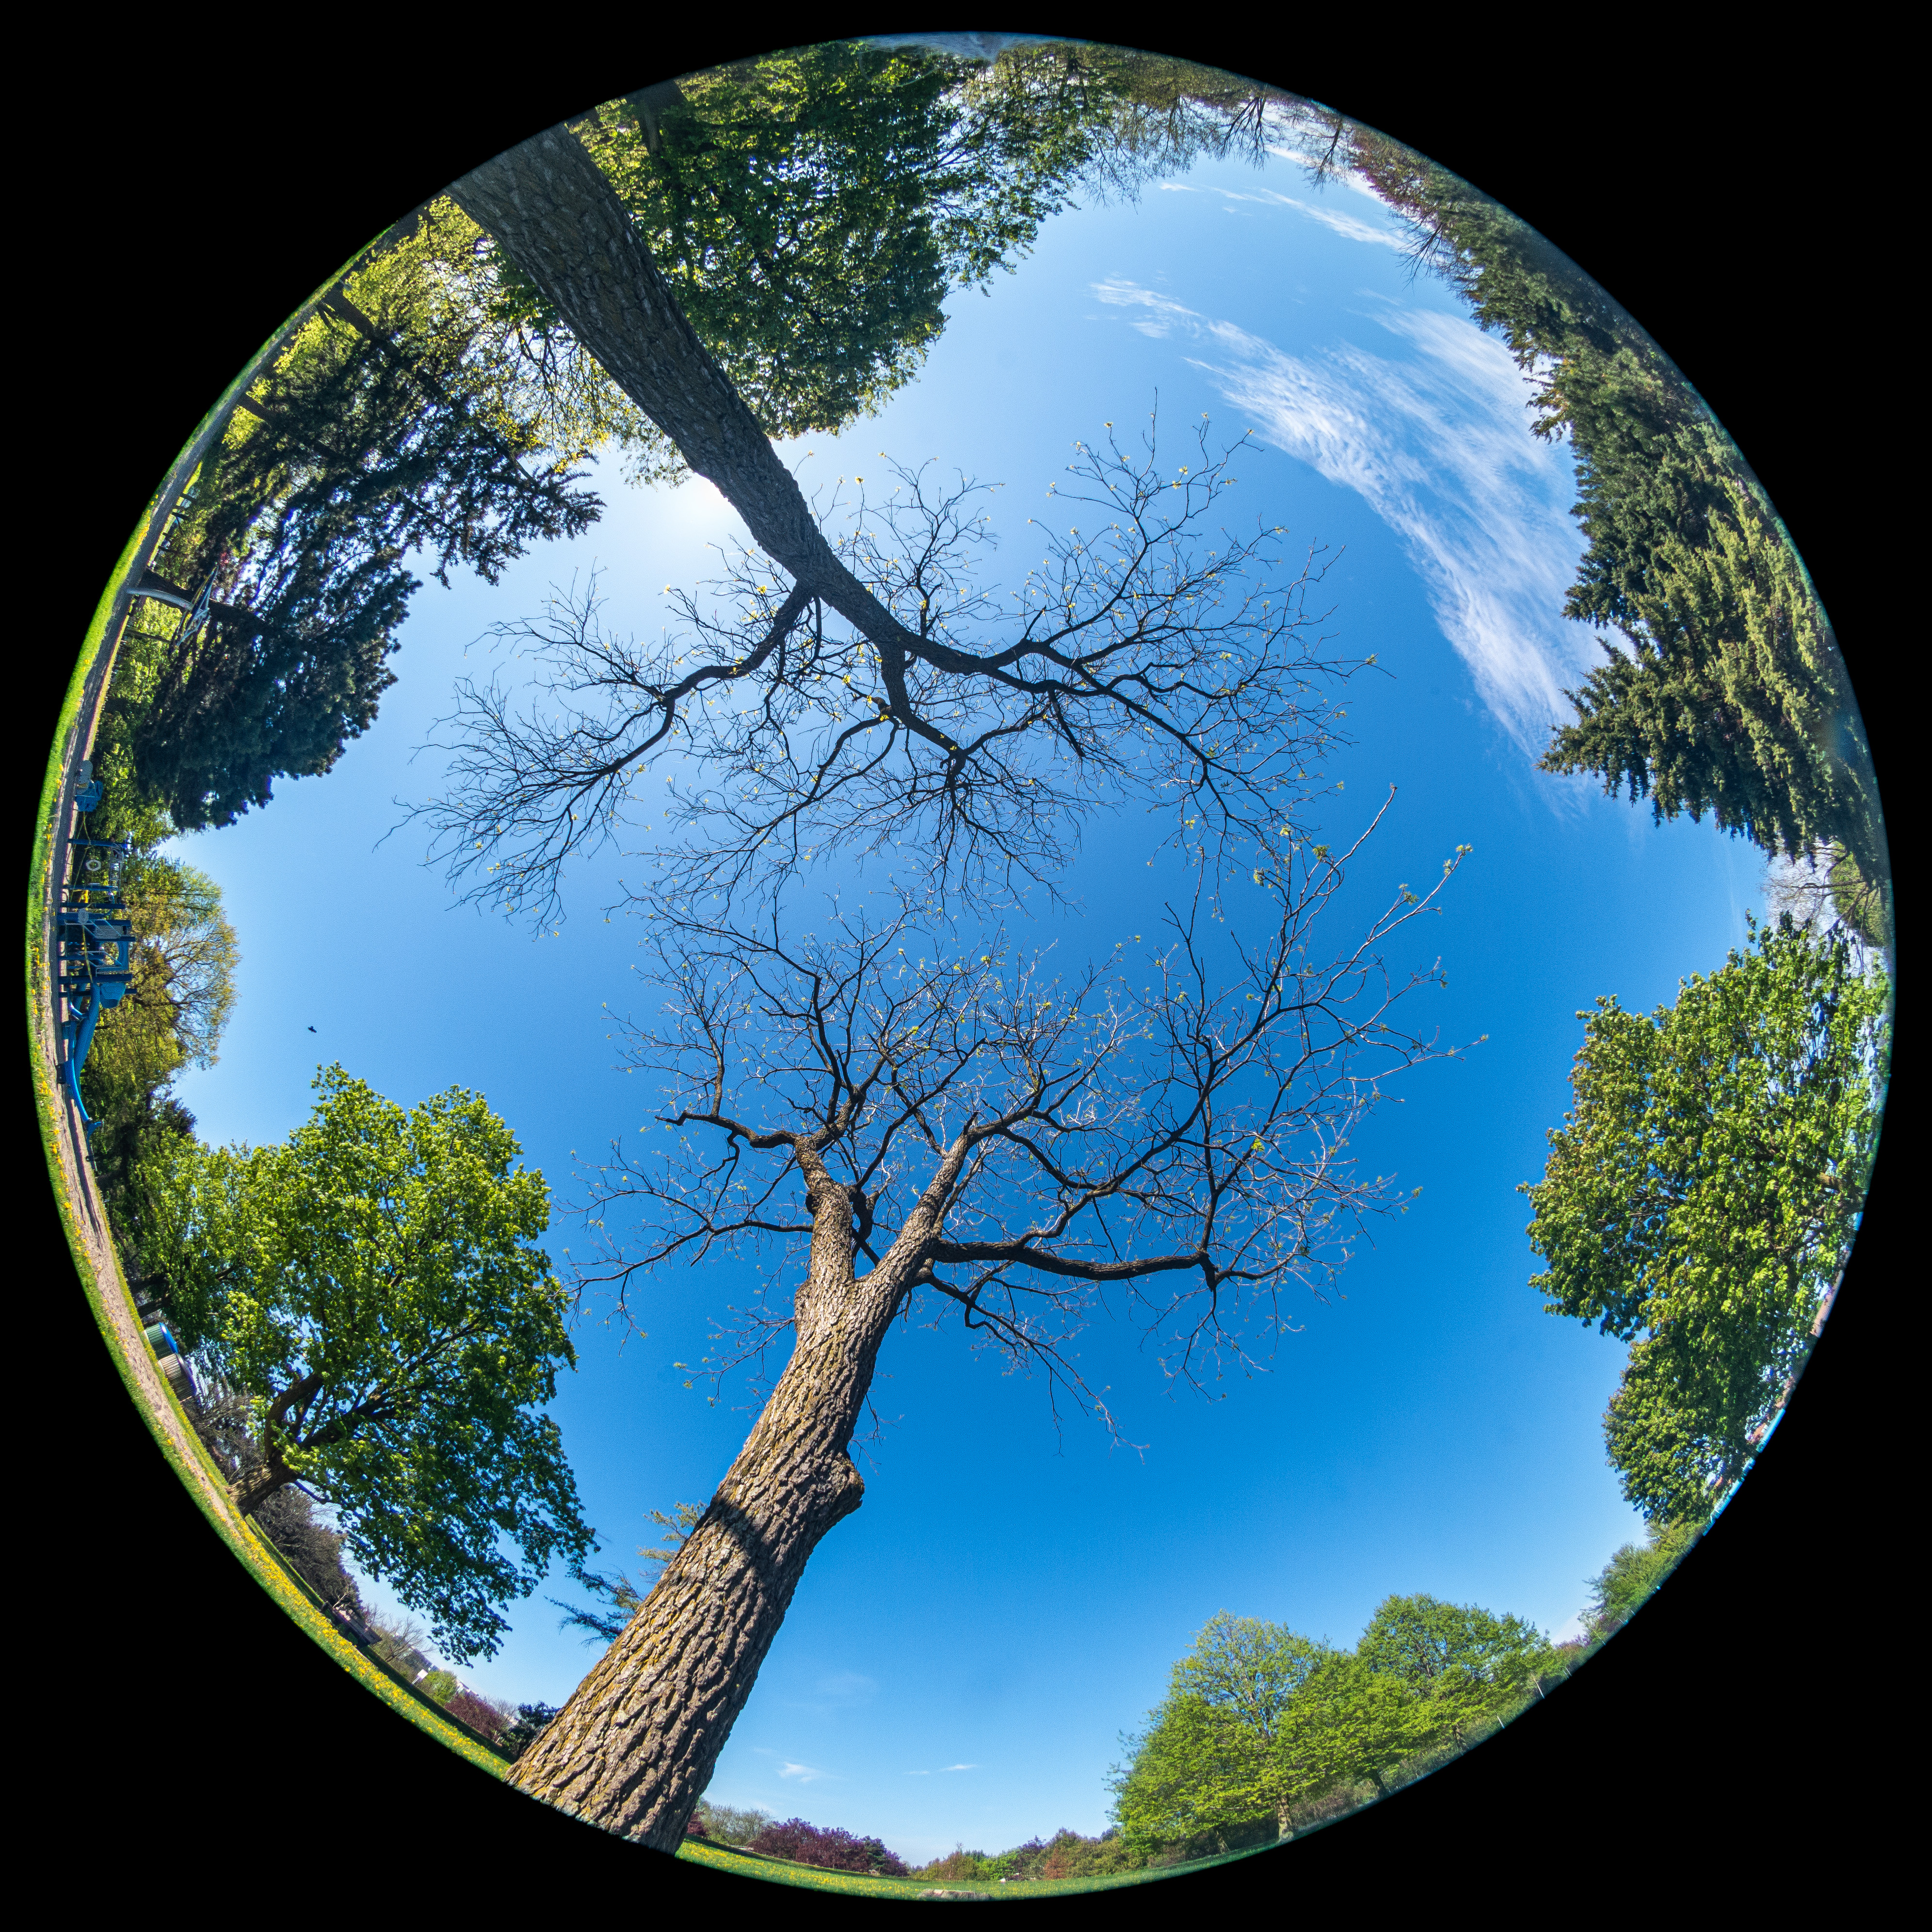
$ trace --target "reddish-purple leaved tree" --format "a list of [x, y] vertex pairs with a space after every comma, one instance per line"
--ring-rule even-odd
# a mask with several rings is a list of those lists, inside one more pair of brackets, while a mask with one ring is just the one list
[[797, 1818], [766, 1826], [746, 1847], [754, 1852], [831, 1869], [892, 1876], [908, 1876], [906, 1864], [876, 1838], [860, 1838], [840, 1828], [819, 1828]]

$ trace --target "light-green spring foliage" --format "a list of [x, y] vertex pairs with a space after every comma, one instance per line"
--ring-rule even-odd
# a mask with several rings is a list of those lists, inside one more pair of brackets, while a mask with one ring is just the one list
[[1438, 1745], [1461, 1742], [1474, 1727], [1508, 1713], [1559, 1665], [1548, 1640], [1522, 1619], [1422, 1595], [1390, 1598], [1380, 1607], [1353, 1652], [1310, 1640], [1277, 1624], [1222, 1613], [1210, 1621], [1173, 1670], [1168, 1694], [1114, 1774], [1114, 1815], [1129, 1846], [1140, 1850], [1227, 1838], [1264, 1820], [1286, 1836], [1298, 1809], [1340, 1789], [1380, 1786], [1402, 1762]]
[[1802, 1364], [1823, 1300], [1852, 1247], [1876, 1144], [1884, 1075], [1887, 984], [1841, 934], [1818, 937], [1784, 920], [1761, 928], [1715, 973], [1686, 980], [1676, 1003], [1646, 1018], [1600, 998], [1572, 1071], [1574, 1106], [1551, 1142], [1544, 1180], [1524, 1187], [1534, 1208], [1529, 1241], [1550, 1266], [1532, 1280], [1550, 1312], [1577, 1318], [1632, 1344], [1628, 1366], [1605, 1418], [1607, 1451], [1630, 1501], [1652, 1520], [1702, 1520], [1747, 1468]]
[[541, 1174], [520, 1168], [517, 1140], [480, 1096], [454, 1088], [406, 1112], [335, 1066], [319, 1073], [314, 1113], [283, 1143], [254, 1150], [178, 1143], [157, 1163], [150, 1265], [167, 1277], [169, 1311], [217, 1376], [248, 1395], [264, 1466], [238, 1479], [238, 1496], [296, 1479], [336, 1508], [346, 1546], [359, 1564], [430, 1619], [439, 1646], [457, 1662], [494, 1652], [507, 1626], [494, 1606], [533, 1588], [554, 1557], [579, 1565], [592, 1546], [556, 1426], [539, 1408], [555, 1394], [556, 1369], [576, 1360], [566, 1330], [566, 1294], [534, 1241], [548, 1226], [549, 1192]]
[[1626, 1544], [1618, 1549], [1590, 1585], [1590, 1604], [1585, 1619], [1595, 1637], [1609, 1636], [1634, 1616], [1694, 1546], [1706, 1526], [1694, 1520], [1652, 1522], [1642, 1544]]

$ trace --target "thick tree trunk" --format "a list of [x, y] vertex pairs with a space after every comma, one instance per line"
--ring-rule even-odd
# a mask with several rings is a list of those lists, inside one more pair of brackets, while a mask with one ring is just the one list
[[808, 590], [845, 617], [884, 651], [916, 646], [930, 662], [944, 664], [953, 656], [946, 647], [913, 637], [837, 559], [796, 484], [742, 399], [694, 333], [654, 262], [644, 238], [592, 157], [567, 127], [550, 129], [461, 178], [448, 192], [551, 302], [572, 332], [644, 412], [671, 440], [693, 471], [713, 482], [744, 520], [755, 542]]
[[272, 1460], [244, 1471], [229, 1486], [230, 1498], [238, 1514], [251, 1516], [271, 1496], [295, 1480], [292, 1472], [278, 1461]]
[[860, 1507], [864, 1485], [848, 1453], [884, 1337], [934, 1236], [964, 1144], [953, 1154], [886, 1258], [862, 1280], [854, 1280], [854, 1201], [808, 1151], [800, 1154], [814, 1221], [808, 1275], [796, 1299], [794, 1352], [749, 1437], [705, 1512], [628, 1626], [516, 1765], [509, 1781], [561, 1809], [661, 1850], [675, 1851], [818, 1544], [836, 1523]]

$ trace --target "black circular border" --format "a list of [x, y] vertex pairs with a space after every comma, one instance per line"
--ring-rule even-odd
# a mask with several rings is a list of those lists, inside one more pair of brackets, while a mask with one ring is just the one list
[[[815, 27], [668, 34], [634, 10], [559, 21], [567, 50], [526, 46], [524, 22], [337, 17], [346, 43], [318, 44], [314, 14], [288, 39], [256, 15], [110, 33], [90, 21], [56, 40], [16, 191], [16, 386], [28, 366], [27, 499], [16, 508], [16, 664], [26, 675], [14, 820], [22, 867], [48, 733], [94, 600], [156, 480], [232, 372], [321, 277], [443, 182], [539, 127], [622, 88], [769, 46], [908, 24], [814, 14]], [[1662, 1596], [1580, 1677], [1494, 1742], [1394, 1801], [1274, 1856], [1144, 1891], [1058, 1901], [1063, 1916], [1352, 1899], [1358, 1909], [1653, 1910], [1819, 1862], [1859, 1890], [1888, 1851], [1885, 1757], [1864, 1742], [1868, 1725], [1897, 1736], [1905, 1598], [1892, 1571], [1907, 1468], [1894, 1445], [1905, 1356], [1892, 1304], [1902, 1136], [1895, 1103], [1859, 1244], [1828, 1330], [1759, 1469]], [[362, 1911], [383, 1900], [572, 1912], [592, 1900], [849, 1913], [844, 1901], [790, 1890], [756, 1898], [530, 1805], [382, 1711], [296, 1630], [218, 1546], [127, 1402], [76, 1282], [47, 1189], [23, 1082], [16, 1396], [22, 1522], [14, 1605], [41, 1845], [106, 1838], [86, 1870], [92, 1896], [271, 1882], [283, 1906]], [[1565, 53], [1547, 21], [1364, 15], [1358, 28], [1243, 37], [1106, 25], [1061, 10], [1039, 30], [1125, 40], [1228, 67], [1312, 95], [1411, 144], [1499, 198], [1574, 256], [1649, 328], [1713, 406], [1767, 487], [1810, 568], [1848, 656], [1881, 773], [1898, 772], [1902, 668], [1890, 641], [1885, 448], [1906, 406], [1873, 370], [1892, 360], [1880, 239], [1861, 212], [1886, 188], [1884, 100], [1846, 38], [1805, 47], [1802, 70], [1741, 70], [1735, 48], [1670, 46], [1634, 18], [1611, 49]], [[1910, 869], [1894, 784], [1894, 865]], [[158, 188], [186, 219], [143, 202]]]

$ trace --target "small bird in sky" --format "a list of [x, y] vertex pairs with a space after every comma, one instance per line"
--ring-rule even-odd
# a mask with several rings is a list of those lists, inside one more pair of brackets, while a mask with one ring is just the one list
[[311, 1024], [308, 1027], [307, 1030], [312, 1033], [315, 1033], [317, 1030]]

